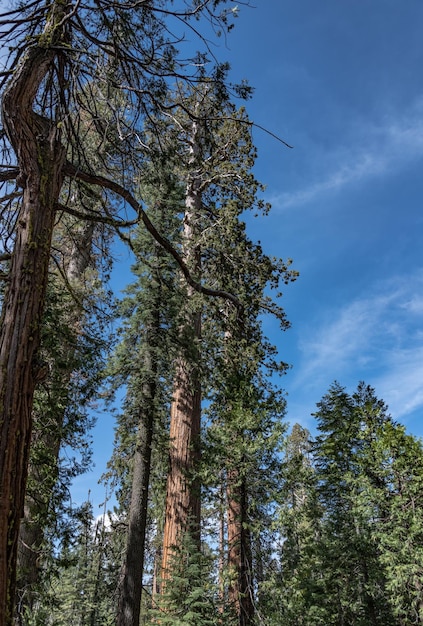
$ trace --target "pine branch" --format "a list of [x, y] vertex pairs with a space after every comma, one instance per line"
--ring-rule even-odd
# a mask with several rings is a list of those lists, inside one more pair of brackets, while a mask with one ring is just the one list
[[64, 169], [65, 175], [72, 177], [76, 179], [108, 189], [118, 195], [130, 205], [137, 214], [150, 234], [159, 244], [164, 249], [174, 258], [181, 270], [187, 282], [194, 290], [207, 296], [220, 297], [230, 301], [234, 304], [240, 313], [243, 311], [243, 305], [235, 295], [222, 290], [216, 290], [204, 286], [193, 278], [187, 266], [180, 255], [171, 244], [169, 240], [161, 235], [149, 218], [141, 205], [130, 192], [118, 183], [107, 178], [86, 172], [76, 168], [72, 163], [66, 162]]

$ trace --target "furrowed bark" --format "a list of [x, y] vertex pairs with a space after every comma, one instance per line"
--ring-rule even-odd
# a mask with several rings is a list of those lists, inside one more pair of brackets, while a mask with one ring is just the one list
[[[11, 260], [9, 280], [3, 303], [0, 337], [0, 541], [0, 622], [5, 626], [12, 625], [15, 598], [16, 564], [19, 527], [23, 509], [31, 430], [31, 415], [36, 374], [34, 365], [40, 339], [40, 325], [43, 312], [55, 210], [62, 183], [62, 170], [65, 154], [56, 125], [45, 124], [33, 111], [33, 103], [40, 85], [51, 67], [55, 54], [52, 50], [37, 45], [29, 50], [3, 94], [3, 122], [16, 155], [20, 171], [18, 182], [24, 190], [17, 225], [15, 245]], [[48, 24], [52, 42], [55, 35], [54, 14]]]
[[[42, 467], [29, 460], [28, 474], [29, 482], [35, 485], [35, 491], [28, 489], [25, 496], [24, 516], [21, 522], [18, 547], [16, 604], [18, 617], [31, 610], [34, 602], [34, 591], [41, 578], [42, 547], [44, 542], [45, 526], [43, 522], [48, 517], [48, 509], [55, 483], [57, 481], [59, 452], [62, 443], [61, 435], [65, 414], [63, 410], [56, 409], [54, 416], [54, 423], [45, 424], [43, 419], [38, 427], [34, 427], [31, 440], [31, 445], [43, 446], [46, 451]], [[91, 222], [86, 222], [74, 236], [74, 243], [65, 259], [66, 269], [66, 278], [71, 288], [78, 288], [91, 259], [92, 243], [95, 225]], [[67, 355], [67, 368], [62, 362], [59, 368], [56, 363], [52, 362], [49, 378], [54, 380], [53, 384], [61, 390], [68, 389], [73, 371], [72, 366], [75, 353], [75, 343], [67, 341], [63, 348], [63, 353]], [[69, 327], [73, 330], [75, 339], [81, 333], [83, 312], [80, 306], [76, 304], [69, 311], [67, 319]], [[43, 481], [44, 490], [41, 496], [36, 485]], [[54, 389], [50, 389], [52, 401], [54, 403]], [[48, 468], [49, 475], [46, 481], [46, 464]]]
[[[198, 465], [201, 415], [201, 387], [198, 368], [197, 344], [201, 333], [201, 311], [195, 311], [187, 314], [185, 328], [181, 329], [182, 335], [190, 338], [193, 343], [191, 353], [195, 358], [189, 359], [186, 348], [177, 359], [170, 419], [170, 445], [162, 560], [162, 582], [171, 578], [172, 557], [186, 532], [190, 533], [200, 548], [200, 486], [195, 474]], [[184, 221], [184, 261], [194, 274], [200, 273], [200, 253], [195, 243], [195, 221], [200, 212], [202, 200], [200, 188], [200, 177], [194, 167], [187, 184]], [[200, 150], [200, 131], [198, 122], [192, 122], [192, 143], [190, 160], [192, 167], [196, 164]], [[187, 296], [190, 301], [195, 292], [189, 285]]]
[[171, 409], [170, 444], [170, 466], [167, 483], [167, 489], [162, 561], [162, 580], [171, 579], [172, 557], [184, 534], [189, 531], [199, 544], [200, 501], [199, 486], [193, 476], [199, 455], [198, 446], [200, 431], [201, 399], [201, 392], [195, 378], [190, 372], [184, 359], [178, 359], [174, 391]]

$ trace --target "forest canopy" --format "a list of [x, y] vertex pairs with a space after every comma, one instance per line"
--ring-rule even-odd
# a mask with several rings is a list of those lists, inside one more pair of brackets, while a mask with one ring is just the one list
[[[281, 303], [282, 289], [299, 277], [290, 260], [269, 255], [246, 227], [246, 214], [264, 218], [271, 209], [255, 170], [256, 152], [246, 103], [252, 92], [247, 83], [231, 84], [229, 64], [216, 60], [211, 41], [228, 36], [244, 3], [221, 0], [138, 0], [134, 2], [35, 0], [2, 11], [0, 34], [6, 55], [0, 81], [2, 162], [1, 166], [0, 507], [0, 622], [5, 625], [136, 626], [147, 623], [199, 626], [214, 625], [419, 624], [423, 619], [421, 539], [423, 446], [389, 416], [386, 406], [364, 382], [351, 394], [335, 382], [316, 407], [316, 437], [297, 424], [289, 431], [281, 378], [289, 366], [266, 333], [266, 319], [273, 318], [282, 333], [291, 326]], [[103, 479], [118, 501], [114, 511], [96, 519], [89, 501], [77, 507], [68, 498], [72, 480], [90, 467], [93, 406], [104, 398], [116, 411], [115, 447]], [[131, 252], [132, 282], [119, 299], [109, 288], [117, 240]]]

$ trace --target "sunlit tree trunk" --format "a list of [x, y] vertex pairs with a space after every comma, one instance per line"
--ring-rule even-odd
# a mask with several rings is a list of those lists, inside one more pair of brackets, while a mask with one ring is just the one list
[[[192, 345], [183, 347], [176, 363], [173, 393], [170, 416], [170, 443], [162, 559], [162, 581], [168, 579], [171, 575], [172, 554], [184, 534], [189, 532], [199, 547], [200, 541], [200, 487], [198, 477], [195, 476], [199, 458], [199, 448], [201, 413], [201, 389], [198, 365], [198, 343], [201, 332], [201, 311], [186, 312], [186, 320], [181, 330], [182, 342], [187, 341]], [[195, 276], [200, 273], [200, 254], [195, 240], [196, 236], [195, 222], [199, 215], [202, 203], [199, 174], [194, 166], [198, 161], [200, 150], [200, 131], [198, 122], [193, 122], [190, 163], [192, 167], [186, 191], [183, 239], [184, 260]], [[194, 292], [190, 287], [186, 290], [188, 302], [193, 298]]]
[[162, 579], [171, 578], [171, 560], [173, 548], [177, 546], [183, 533], [190, 532], [199, 541], [200, 499], [198, 480], [193, 477], [199, 456], [198, 447], [200, 432], [200, 413], [201, 393], [194, 374], [190, 372], [184, 359], [180, 358], [177, 364], [177, 370], [175, 378], [175, 387], [171, 409], [170, 444], [170, 466], [167, 483], [167, 489], [162, 564]]

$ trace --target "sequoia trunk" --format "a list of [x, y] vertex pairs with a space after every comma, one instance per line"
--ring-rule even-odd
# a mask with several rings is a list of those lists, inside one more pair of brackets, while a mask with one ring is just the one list
[[33, 112], [33, 103], [40, 85], [52, 65], [55, 53], [49, 49], [34, 47], [29, 50], [4, 93], [3, 100], [3, 122], [16, 155], [20, 173], [18, 181], [24, 190], [17, 223], [15, 244], [11, 260], [8, 285], [4, 297], [1, 319], [0, 344], [0, 540], [0, 622], [5, 626], [12, 624], [15, 597], [16, 563], [19, 527], [23, 509], [31, 429], [31, 415], [35, 382], [37, 374], [35, 361], [40, 339], [40, 325], [43, 312], [55, 211], [62, 183], [61, 173], [65, 155], [56, 126], [45, 121]]
[[[24, 515], [20, 528], [18, 548], [16, 605], [18, 616], [32, 609], [35, 587], [40, 581], [42, 555], [41, 551], [44, 540], [45, 523], [52, 494], [58, 473], [58, 461], [61, 444], [61, 435], [64, 419], [65, 407], [54, 411], [54, 422], [45, 424], [43, 419], [35, 420], [31, 441], [32, 446], [43, 447], [46, 452], [43, 456], [43, 467], [29, 460], [28, 476], [29, 482], [35, 485], [35, 492], [28, 489], [25, 496]], [[86, 222], [73, 237], [74, 241], [70, 253], [63, 252], [66, 271], [66, 278], [72, 289], [80, 290], [81, 281], [91, 259], [92, 242], [94, 233], [94, 222]], [[74, 358], [78, 336], [82, 331], [83, 312], [79, 303], [71, 308], [67, 316], [67, 323], [73, 334], [75, 341], [68, 340], [63, 346], [64, 336], [60, 335], [64, 357], [59, 366], [52, 361], [48, 382], [53, 379], [52, 385], [60, 389], [60, 394], [69, 388], [69, 384], [73, 371]], [[56, 401], [55, 390], [51, 387], [49, 394], [52, 404]], [[42, 481], [44, 489], [41, 495], [37, 485]], [[63, 399], [59, 398], [56, 405], [63, 407]]]
[[164, 580], [171, 577], [172, 559], [172, 554], [186, 532], [190, 532], [199, 544], [200, 510], [200, 497], [198, 480], [194, 478], [195, 469], [199, 455], [198, 446], [200, 433], [201, 393], [198, 383], [190, 372], [187, 364], [184, 359], [180, 358], [177, 364], [177, 370], [175, 378], [175, 387], [171, 409], [170, 442], [170, 466], [167, 483], [167, 490], [162, 562], [162, 576]]
[[[172, 555], [185, 533], [189, 532], [200, 548], [200, 487], [198, 479], [195, 475], [199, 457], [199, 448], [201, 413], [201, 387], [199, 375], [199, 364], [198, 343], [201, 332], [201, 310], [186, 314], [186, 320], [181, 330], [182, 340], [190, 344], [183, 347], [180, 355], [176, 362], [174, 386], [170, 418], [170, 444], [162, 560], [162, 580], [171, 577]], [[199, 122], [193, 122], [190, 152], [190, 164], [192, 168], [187, 184], [185, 202], [183, 253], [185, 262], [195, 275], [200, 274], [200, 251], [196, 242], [197, 234], [196, 222], [200, 213], [202, 200], [200, 188], [201, 177], [197, 169], [201, 148], [201, 134]], [[187, 291], [188, 301], [195, 295], [191, 287]]]

